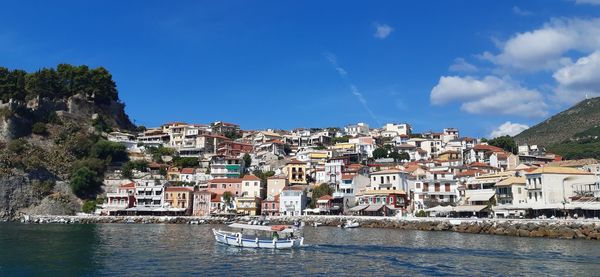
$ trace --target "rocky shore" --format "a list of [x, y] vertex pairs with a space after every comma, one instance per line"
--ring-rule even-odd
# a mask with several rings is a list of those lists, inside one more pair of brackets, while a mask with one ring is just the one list
[[[317, 223], [321, 226], [338, 226], [349, 220], [359, 223], [361, 228], [392, 228], [404, 230], [443, 231], [450, 231], [463, 233], [500, 235], [526, 237], [543, 237], [552, 238], [600, 240], [600, 220], [564, 220], [492, 219], [463, 219], [441, 218], [408, 218], [386, 217], [338, 216], [303, 216], [287, 217], [269, 217], [271, 224], [290, 224], [296, 221], [302, 221], [309, 227]], [[158, 224], [222, 224], [233, 221], [245, 222], [249, 221], [251, 217], [238, 217], [234, 218], [220, 217], [156, 216], [98, 216], [86, 215], [68, 216], [46, 215], [26, 215], [20, 220], [25, 223], [36, 223], [41, 224], [48, 223], [81, 224], [104, 223]]]

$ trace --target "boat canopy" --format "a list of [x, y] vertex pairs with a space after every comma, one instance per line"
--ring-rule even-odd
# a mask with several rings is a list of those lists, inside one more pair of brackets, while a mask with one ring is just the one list
[[229, 227], [239, 229], [253, 230], [271, 232], [293, 233], [293, 228], [287, 228], [281, 231], [279, 230], [274, 230], [271, 228], [275, 226], [252, 225], [248, 224], [233, 223], [227, 226]]

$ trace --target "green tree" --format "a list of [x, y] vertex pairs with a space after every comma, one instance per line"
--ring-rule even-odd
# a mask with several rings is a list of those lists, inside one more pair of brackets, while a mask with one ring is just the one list
[[317, 200], [321, 197], [327, 195], [331, 195], [333, 194], [333, 190], [327, 183], [323, 183], [314, 187], [312, 190], [311, 202], [310, 203], [311, 208], [315, 208]]
[[395, 162], [397, 162], [401, 160], [400, 155], [401, 154], [396, 151], [391, 151], [393, 152], [390, 152], [388, 156], [389, 158], [393, 158]]
[[70, 181], [70, 185], [72, 190], [74, 194], [81, 198], [87, 198], [92, 196], [99, 192], [102, 183], [100, 178], [97, 173], [89, 168], [84, 166], [79, 168], [71, 174]]
[[133, 163], [129, 162], [127, 162], [121, 166], [121, 177], [125, 179], [132, 179], [133, 177]]
[[507, 136], [503, 136], [497, 137], [488, 141], [488, 144], [494, 146], [501, 148], [508, 152], [510, 152], [514, 154], [517, 154], [518, 150], [518, 148], [514, 140], [511, 136], [505, 135]]
[[128, 160], [127, 152], [126, 151], [126, 147], [122, 144], [116, 142], [112, 142], [107, 140], [100, 140], [91, 147], [90, 152], [90, 156], [108, 161], [109, 162], [123, 162]]
[[245, 168], [249, 168], [250, 167], [252, 163], [252, 159], [250, 155], [247, 153], [246, 152], [243, 156], [244, 166]]
[[343, 143], [347, 143], [351, 137], [352, 136], [344, 136], [340, 137], [336, 137], [332, 138], [332, 144]]
[[97, 202], [96, 200], [85, 200], [82, 206], [82, 211], [85, 213], [92, 213], [96, 210]]
[[174, 166], [181, 168], [191, 167], [195, 167], [199, 165], [199, 159], [195, 157], [174, 157], [172, 162]]
[[388, 156], [388, 151], [386, 149], [382, 148], [378, 148], [373, 151], [373, 157], [374, 159], [387, 158]]
[[223, 200], [228, 208], [231, 206], [232, 201], [233, 197], [231, 192], [227, 191], [225, 191], [222, 196], [223, 198]]
[[409, 154], [405, 152], [401, 152], [400, 154], [399, 152], [399, 160], [404, 160], [409, 161], [411, 159]]
[[31, 128], [32, 133], [39, 135], [46, 135], [47, 133], [47, 131], [46, 124], [45, 124], [42, 122], [37, 122], [32, 125], [32, 130]]

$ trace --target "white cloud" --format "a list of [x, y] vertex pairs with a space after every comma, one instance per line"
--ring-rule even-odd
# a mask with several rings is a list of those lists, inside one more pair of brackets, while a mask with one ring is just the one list
[[562, 67], [553, 74], [553, 78], [557, 81], [559, 85], [555, 91], [555, 97], [558, 101], [572, 104], [581, 100], [586, 96], [592, 97], [595, 96], [600, 96], [600, 49], [587, 56], [580, 58], [573, 64]]
[[506, 121], [506, 122], [497, 127], [497, 128], [490, 133], [489, 137], [492, 138], [509, 135], [510, 136], [514, 136], [529, 128], [529, 126], [523, 124], [515, 123], [509, 122], [511, 121]]
[[467, 100], [481, 97], [492, 94], [495, 91], [501, 90], [505, 83], [503, 80], [493, 76], [486, 76], [484, 79], [480, 80], [470, 76], [463, 77], [457, 76], [442, 76], [436, 86], [431, 91], [430, 97], [432, 104], [437, 105], [445, 104], [449, 102]]
[[390, 26], [386, 24], [382, 24], [376, 23], [374, 24], [375, 30], [374, 37], [380, 39], [384, 39], [388, 37], [394, 29]]
[[502, 114], [526, 117], [530, 117], [547, 116], [547, 108], [542, 95], [537, 90], [527, 89], [507, 78], [503, 79], [493, 76], [487, 76], [482, 79], [478, 79], [470, 76], [463, 77], [455, 76], [442, 76], [437, 84], [431, 91], [430, 97], [432, 105], [439, 105], [451, 102], [461, 102], [461, 110], [473, 114]]
[[600, 48], [600, 18], [593, 19], [554, 19], [547, 23], [541, 28], [531, 31], [522, 33], [518, 33], [500, 45], [500, 53], [494, 54], [485, 51], [480, 57], [500, 66], [528, 71], [549, 70], [555, 69], [572, 63], [569, 58], [563, 55], [572, 50], [583, 52], [590, 52]]
[[474, 114], [503, 115], [508, 115], [526, 117], [530, 118], [535, 117], [543, 117], [548, 115], [547, 106], [542, 95], [536, 90], [531, 90], [520, 87], [513, 87], [506, 90], [499, 91], [492, 94], [476, 100], [466, 102], [461, 105], [461, 110]]
[[450, 71], [459, 72], [474, 72], [478, 71], [477, 67], [474, 65], [469, 63], [463, 58], [456, 58], [453, 63], [449, 68]]
[[532, 12], [522, 9], [517, 6], [513, 6], [512, 10], [514, 14], [521, 16], [528, 16], [532, 15]]
[[600, 5], [600, 0], [575, 0], [575, 3], [578, 4], [583, 4], [596, 5]]

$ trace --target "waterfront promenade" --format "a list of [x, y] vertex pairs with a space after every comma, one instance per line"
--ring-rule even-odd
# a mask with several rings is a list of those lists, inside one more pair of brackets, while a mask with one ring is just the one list
[[[305, 215], [303, 216], [281, 216], [269, 217], [271, 224], [290, 224], [296, 221], [303, 221], [308, 228], [318, 222], [322, 226], [338, 226], [349, 220], [359, 223], [361, 227], [372, 228], [390, 228], [408, 230], [437, 231], [448, 231], [477, 234], [487, 234], [526, 237], [541, 237], [571, 239], [587, 239], [600, 240], [600, 220], [596, 219], [517, 219], [449, 218], [419, 217], [385, 217], [351, 216]], [[236, 217], [200, 217], [178, 216], [106, 216], [86, 215], [68, 216], [46, 215], [24, 215], [21, 221], [25, 223], [81, 223], [85, 224], [108, 223], [155, 224], [222, 224], [233, 221], [247, 221], [252, 218], [246, 216]]]

